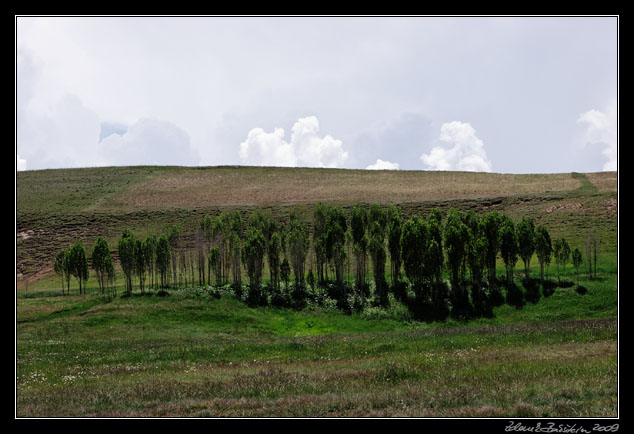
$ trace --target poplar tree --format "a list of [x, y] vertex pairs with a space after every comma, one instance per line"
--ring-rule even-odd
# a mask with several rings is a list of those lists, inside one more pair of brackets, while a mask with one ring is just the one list
[[245, 263], [251, 291], [259, 291], [262, 276], [264, 261], [264, 256], [266, 251], [265, 238], [259, 227], [255, 226], [250, 226], [247, 231], [242, 251], [243, 262]]
[[351, 214], [351, 227], [353, 242], [353, 249], [356, 261], [356, 278], [355, 285], [358, 290], [365, 291], [366, 286], [366, 264], [368, 240], [366, 233], [368, 220], [367, 211], [359, 205], [353, 207]]
[[514, 268], [518, 258], [518, 249], [517, 238], [514, 224], [510, 217], [506, 216], [503, 216], [500, 231], [500, 250], [503, 261], [505, 265], [508, 284], [511, 284], [513, 280]]
[[143, 248], [147, 270], [150, 278], [150, 287], [154, 288], [156, 284], [155, 279], [156, 252], [157, 248], [157, 237], [154, 235], [150, 235], [143, 243]]
[[428, 264], [430, 270], [430, 274], [433, 279], [436, 286], [440, 285], [442, 282], [442, 271], [444, 263], [443, 245], [442, 236], [442, 214], [439, 208], [433, 208], [428, 217], [429, 235], [430, 238], [426, 261]]
[[388, 248], [390, 256], [390, 267], [392, 285], [395, 286], [398, 282], [402, 262], [401, 249], [401, 237], [403, 220], [400, 209], [394, 205], [389, 205], [387, 212], [387, 228]]
[[123, 232], [118, 244], [118, 251], [121, 268], [125, 276], [126, 288], [127, 293], [131, 293], [132, 289], [132, 277], [135, 270], [135, 260], [136, 240], [134, 236], [130, 231], [126, 229]]
[[70, 269], [67, 265], [67, 261], [66, 257], [67, 253], [67, 249], [61, 249], [56, 255], [54, 261], [54, 271], [61, 277], [62, 281], [62, 295], [64, 295], [64, 280], [69, 281], [70, 277]]
[[220, 250], [218, 247], [211, 247], [208, 257], [208, 269], [213, 271], [214, 275], [216, 279], [216, 285], [221, 287], [222, 283], [222, 266]]
[[530, 276], [530, 262], [535, 250], [535, 228], [533, 220], [531, 217], [523, 217], [518, 223], [516, 227], [518, 246], [518, 252], [524, 263], [525, 275], [526, 279], [528, 280]]
[[79, 286], [79, 294], [85, 294], [85, 284], [89, 276], [88, 263], [85, 248], [81, 240], [78, 240], [73, 243], [68, 254], [68, 258], [70, 267], [70, 273], [78, 280]]
[[278, 232], [274, 232], [271, 236], [268, 248], [269, 267], [270, 275], [270, 282], [271, 286], [277, 290], [281, 289], [280, 288], [280, 258], [281, 242], [281, 238]]
[[464, 279], [464, 264], [466, 260], [469, 240], [469, 228], [463, 222], [462, 216], [459, 210], [453, 208], [448, 211], [446, 218], [444, 232], [444, 243], [447, 256], [447, 264], [450, 270], [452, 290], [455, 300], [464, 298], [464, 289], [462, 283]]
[[145, 252], [143, 246], [143, 242], [138, 239], [135, 242], [135, 248], [134, 269], [139, 281], [139, 287], [142, 293], [144, 293], [144, 285], [146, 269], [146, 257]]
[[429, 231], [427, 223], [417, 215], [414, 215], [404, 223], [402, 229], [401, 242], [403, 266], [406, 275], [409, 280], [416, 295], [420, 299], [423, 295], [423, 288], [425, 277], [425, 266], [424, 261], [428, 245]]
[[[209, 214], [204, 215], [199, 224], [199, 230], [202, 236], [203, 242], [201, 247], [200, 245], [201, 250], [199, 250], [199, 261], [204, 262], [198, 266], [202, 268], [202, 274], [203, 286], [205, 283], [205, 257], [204, 252], [209, 252], [210, 250], [213, 237], [213, 231], [214, 219]], [[208, 266], [207, 269], [206, 280], [207, 284], [211, 285], [211, 270]]]
[[92, 266], [95, 271], [101, 293], [104, 294], [105, 290], [105, 283], [107, 276], [107, 261], [110, 257], [110, 250], [107, 242], [104, 238], [100, 237], [94, 243], [91, 254]]
[[570, 248], [565, 238], [561, 238], [554, 241], [553, 251], [557, 267], [558, 278], [558, 282], [560, 282], [560, 274], [559, 265], [561, 264], [564, 271], [565, 271], [565, 266], [570, 257]]
[[343, 281], [345, 262], [346, 257], [344, 248], [346, 241], [347, 222], [343, 210], [339, 207], [332, 207], [327, 210], [325, 232], [322, 236], [325, 240], [325, 244], [326, 262], [331, 263], [335, 273], [335, 278], [338, 285], [343, 285]]
[[500, 239], [499, 232], [502, 219], [501, 214], [495, 211], [489, 212], [483, 214], [480, 224], [480, 230], [482, 234], [486, 239], [485, 258], [484, 258], [487, 270], [487, 275], [489, 286], [491, 289], [495, 288], [496, 280], [496, 262], [500, 247]]
[[284, 258], [281, 263], [280, 266], [280, 276], [281, 280], [285, 282], [285, 289], [288, 290], [289, 281], [290, 277], [290, 265], [287, 258]]
[[295, 277], [295, 282], [296, 286], [303, 285], [305, 277], [304, 269], [306, 257], [308, 252], [309, 244], [308, 230], [304, 222], [299, 218], [292, 214], [289, 224], [288, 242], [289, 250], [289, 254], [291, 259], [291, 263]]
[[179, 267], [179, 261], [178, 252], [180, 248], [181, 240], [181, 236], [182, 228], [180, 224], [165, 225], [164, 231], [168, 241], [170, 250], [170, 260], [172, 271], [172, 283], [177, 285], [177, 279]]
[[158, 239], [157, 243], [156, 254], [156, 267], [158, 272], [160, 276], [160, 284], [162, 288], [166, 288], [168, 284], [168, 277], [171, 258], [171, 253], [170, 249], [169, 242], [166, 235], [161, 235]]
[[543, 226], [538, 226], [535, 232], [535, 249], [540, 266], [540, 277], [543, 283], [544, 279], [544, 268], [550, 264], [552, 255], [552, 244], [550, 235], [547, 229]]
[[579, 269], [583, 261], [582, 259], [582, 255], [579, 249], [577, 248], [576, 247], [572, 253], [572, 262], [576, 272], [577, 278], [577, 285], [579, 285]]
[[313, 247], [315, 255], [315, 259], [317, 272], [317, 279], [320, 284], [326, 280], [327, 268], [326, 264], [327, 260], [326, 245], [326, 234], [327, 230], [326, 225], [326, 221], [328, 212], [328, 208], [320, 202], [315, 207], [313, 213]]

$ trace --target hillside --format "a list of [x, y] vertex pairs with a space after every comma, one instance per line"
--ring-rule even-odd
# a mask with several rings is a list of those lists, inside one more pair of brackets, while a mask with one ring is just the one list
[[[16, 296], [16, 416], [25, 417], [273, 417], [612, 418], [618, 415], [618, 264], [617, 173], [519, 175], [443, 172], [380, 172], [324, 169], [133, 167], [20, 172], [17, 176], [16, 248], [18, 276]], [[55, 252], [80, 238], [89, 249], [97, 236], [105, 236], [117, 260], [116, 244], [124, 228], [141, 238], [160, 231], [167, 223], [180, 223], [190, 243], [202, 216], [236, 208], [244, 217], [255, 208], [270, 209], [276, 220], [288, 220], [292, 208], [311, 224], [313, 207], [320, 201], [338, 205], [348, 212], [355, 203], [400, 204], [405, 216], [426, 215], [432, 208], [503, 212], [516, 219], [529, 215], [547, 227], [554, 239], [565, 235], [572, 248], [583, 248], [585, 235], [596, 230], [599, 236], [598, 278], [590, 279], [584, 271], [579, 279], [570, 263], [557, 280], [552, 263], [549, 279], [530, 293], [525, 279], [515, 279], [526, 298], [524, 305], [513, 305], [510, 298], [492, 308], [492, 315], [430, 319], [416, 311], [412, 290], [403, 300], [390, 293], [390, 306], [378, 307], [370, 302], [346, 311], [321, 290], [313, 290], [304, 307], [270, 304], [250, 306], [245, 293], [227, 285], [214, 288], [187, 285], [122, 294], [122, 273], [118, 272], [119, 293], [113, 297], [99, 293], [92, 269], [88, 294], [79, 295], [75, 281], [64, 297], [51, 265]], [[503, 263], [498, 262], [498, 276], [504, 273]], [[539, 265], [534, 261], [532, 273], [537, 274]]]
[[538, 223], [548, 224], [556, 237], [561, 230], [573, 239], [582, 237], [585, 228], [603, 227], [602, 249], [616, 251], [617, 172], [524, 175], [460, 172], [416, 171], [379, 171], [332, 169], [250, 167], [158, 167], [150, 166], [47, 170], [18, 172], [16, 177], [17, 275], [31, 277], [49, 273], [54, 253], [79, 238], [89, 247], [99, 235], [105, 236], [113, 246], [124, 227], [142, 235], [160, 231], [165, 223], [181, 222], [186, 235], [192, 235], [204, 213], [215, 214], [226, 207], [247, 212], [255, 207], [271, 210], [276, 218], [285, 220], [291, 207], [297, 207], [308, 216], [315, 203], [336, 203], [345, 208], [357, 203], [400, 204], [406, 216], [415, 213], [424, 214], [433, 207], [485, 210], [495, 209], [514, 215], [532, 215]]

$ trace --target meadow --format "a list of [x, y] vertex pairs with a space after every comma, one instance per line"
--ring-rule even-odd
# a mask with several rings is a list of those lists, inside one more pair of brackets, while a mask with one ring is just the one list
[[[618, 417], [618, 242], [616, 174], [501, 175], [446, 172], [378, 172], [317, 169], [140, 167], [19, 172], [17, 177], [16, 252], [16, 417], [305, 417]], [[367, 307], [347, 314], [329, 303], [310, 302], [305, 309], [248, 306], [227, 288], [214, 293], [195, 287], [168, 290], [162, 297], [155, 291], [110, 299], [100, 294], [91, 274], [87, 295], [78, 295], [74, 281], [69, 296], [61, 296], [61, 280], [51, 271], [54, 252], [80, 237], [88, 247], [102, 234], [113, 247], [125, 227], [142, 237], [178, 221], [192, 235], [202, 215], [228, 209], [250, 212], [255, 206], [271, 210], [274, 217], [282, 218], [295, 206], [308, 215], [319, 201], [350, 207], [356, 203], [400, 204], [405, 215], [426, 215], [433, 207], [500, 211], [514, 217], [528, 215], [548, 227], [554, 237], [566, 236], [572, 246], [581, 248], [586, 231], [594, 228], [600, 234], [599, 278], [590, 280], [583, 268], [579, 281], [570, 264], [561, 274], [564, 285], [557, 286], [552, 294], [518, 308], [505, 304], [495, 307], [492, 318], [419, 322], [403, 304], [390, 295], [390, 308]], [[575, 290], [576, 282], [588, 290], [584, 295]], [[533, 261], [532, 273], [539, 274], [537, 261]], [[497, 274], [505, 273], [499, 261]], [[555, 278], [552, 264], [548, 278]]]

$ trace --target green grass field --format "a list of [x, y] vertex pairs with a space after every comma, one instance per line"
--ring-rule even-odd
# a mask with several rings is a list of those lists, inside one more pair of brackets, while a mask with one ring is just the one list
[[[347, 171], [311, 169], [142, 167], [18, 172], [16, 255], [16, 416], [21, 417], [226, 417], [594, 417], [618, 417], [618, 251], [616, 174], [505, 175], [456, 173]], [[333, 306], [312, 304], [302, 311], [269, 307], [251, 308], [227, 292], [217, 299], [200, 290], [169, 290], [169, 296], [135, 294], [110, 300], [99, 294], [92, 274], [87, 295], [78, 296], [76, 282], [71, 283], [71, 296], [61, 296], [61, 282], [51, 269], [52, 254], [78, 237], [89, 247], [98, 235], [105, 235], [113, 248], [124, 226], [142, 238], [168, 223], [179, 222], [192, 233], [202, 215], [226, 208], [249, 211], [255, 206], [270, 208], [275, 216], [284, 216], [292, 206], [301, 205], [307, 214], [321, 198], [340, 193], [339, 184], [355, 194], [334, 196], [344, 208], [358, 202], [400, 203], [406, 215], [427, 213], [432, 207], [501, 211], [515, 217], [530, 215], [550, 229], [553, 237], [565, 236], [573, 247], [581, 248], [586, 231], [593, 228], [600, 234], [599, 279], [589, 280], [583, 267], [579, 283], [589, 290], [584, 296], [576, 292], [576, 285], [556, 288], [554, 294], [517, 308], [505, 304], [494, 309], [494, 317], [462, 321], [422, 322], [413, 320], [406, 307], [392, 298], [389, 310], [369, 307], [347, 315]], [[213, 191], [203, 195], [216, 184], [232, 198], [223, 204]], [[375, 177], [382, 176], [382, 190], [365, 196]], [[560, 278], [578, 282], [570, 263]], [[268, 188], [282, 199], [276, 203], [260, 193]], [[253, 183], [257, 177], [268, 180], [256, 188]], [[299, 188], [314, 178], [313, 189]], [[182, 199], [160, 201], [161, 194]], [[557, 279], [553, 263], [548, 277]], [[539, 275], [536, 259], [531, 273]], [[433, 186], [442, 183], [443, 193]]]

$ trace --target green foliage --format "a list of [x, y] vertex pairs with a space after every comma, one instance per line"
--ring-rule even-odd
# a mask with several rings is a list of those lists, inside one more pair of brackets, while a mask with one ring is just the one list
[[281, 263], [280, 266], [280, 276], [281, 280], [285, 282], [285, 288], [288, 289], [289, 282], [290, 278], [290, 265], [287, 258], [284, 258]]
[[358, 245], [362, 243], [362, 239], [365, 235], [368, 222], [368, 215], [366, 210], [360, 205], [356, 205], [352, 208], [351, 215], [351, 226], [353, 242]]
[[353, 251], [355, 255], [356, 262], [355, 285], [358, 291], [367, 292], [366, 272], [367, 249], [369, 242], [366, 232], [368, 224], [368, 214], [365, 208], [357, 204], [352, 208], [350, 222], [351, 220], [351, 230], [353, 245]]
[[339, 285], [343, 284], [343, 275], [346, 256], [344, 246], [346, 242], [347, 221], [344, 212], [340, 207], [332, 207], [327, 209], [325, 235], [325, 252], [326, 260], [331, 263], [335, 271], [335, 276], [336, 280]]
[[110, 250], [107, 241], [103, 237], [99, 237], [94, 243], [91, 254], [92, 266], [95, 271], [100, 290], [102, 294], [105, 292], [105, 281], [107, 277], [107, 261], [110, 257]]
[[565, 238], [559, 238], [554, 241], [553, 246], [553, 253], [555, 260], [557, 268], [558, 278], [558, 282], [560, 278], [560, 272], [559, 265], [562, 265], [563, 270], [565, 271], [565, 266], [568, 261], [570, 257], [571, 250], [569, 244]]
[[134, 236], [130, 231], [126, 229], [123, 232], [118, 244], [118, 251], [120, 264], [126, 279], [126, 290], [128, 293], [132, 291], [132, 276], [135, 271], [136, 249], [136, 240]]
[[390, 256], [391, 276], [393, 286], [396, 286], [398, 281], [402, 262], [401, 249], [401, 239], [403, 219], [400, 208], [394, 205], [390, 205], [387, 210], [387, 228], [388, 248]]
[[159, 271], [161, 283], [161, 288], [166, 288], [168, 284], [168, 280], [167, 280], [170, 262], [171, 262], [171, 253], [170, 248], [169, 241], [166, 235], [161, 235], [158, 239], [157, 243], [156, 254], [156, 266], [158, 271]]
[[417, 215], [414, 215], [404, 223], [402, 228], [401, 243], [403, 264], [406, 275], [412, 284], [415, 294], [420, 298], [423, 294], [423, 285], [426, 278], [425, 257], [427, 251], [429, 239], [429, 224]]
[[535, 232], [535, 249], [540, 265], [540, 275], [542, 282], [544, 279], [544, 268], [547, 267], [550, 263], [552, 255], [552, 247], [551, 238], [549, 232], [546, 227], [542, 226], [538, 226]]
[[516, 227], [518, 247], [518, 252], [524, 263], [526, 278], [530, 278], [530, 261], [535, 251], [535, 225], [532, 217], [523, 217], [518, 223]]
[[247, 231], [242, 251], [242, 255], [243, 261], [246, 267], [251, 289], [255, 291], [259, 291], [262, 275], [264, 263], [264, 257], [266, 250], [266, 241], [261, 229], [257, 226], [250, 226]]
[[230, 266], [233, 282], [233, 286], [236, 288], [240, 288], [242, 283], [241, 256], [242, 248], [242, 242], [238, 232], [232, 230], [229, 240]]
[[446, 218], [444, 232], [444, 244], [447, 256], [447, 265], [450, 271], [452, 290], [455, 297], [460, 297], [464, 291], [463, 284], [464, 276], [463, 265], [466, 259], [470, 238], [470, 231], [468, 226], [464, 223], [462, 213], [458, 210], [453, 208], [448, 211]]
[[151, 280], [150, 281], [150, 286], [153, 287], [155, 286], [155, 271], [156, 259], [157, 243], [158, 241], [156, 235], [152, 235], [147, 237], [143, 243], [143, 252], [145, 260], [146, 267]]
[[79, 291], [81, 295], [85, 290], [85, 283], [88, 279], [89, 273], [89, 268], [85, 248], [81, 240], [76, 240], [71, 246], [68, 251], [67, 256], [68, 265], [71, 275], [77, 279], [79, 283]]
[[296, 287], [304, 282], [304, 268], [309, 246], [309, 238], [307, 226], [300, 218], [292, 216], [290, 220], [288, 237], [289, 253], [291, 258], [291, 262], [295, 279]]
[[502, 259], [505, 265], [508, 284], [512, 284], [514, 268], [517, 261], [519, 252], [516, 233], [514, 224], [511, 218], [505, 215], [503, 216], [499, 234], [500, 238], [500, 251]]
[[218, 247], [211, 247], [208, 257], [208, 265], [210, 270], [212, 270], [216, 279], [216, 285], [221, 287], [222, 283], [222, 275], [221, 266], [222, 266], [220, 250]]
[[279, 290], [280, 284], [280, 262], [281, 242], [281, 238], [279, 232], [274, 232], [271, 236], [268, 246], [269, 269], [270, 271], [270, 283], [274, 288]]
[[577, 275], [577, 282], [579, 279], [579, 269], [583, 262], [582, 255], [579, 249], [577, 248], [576, 247], [572, 253], [572, 263]]
[[139, 286], [143, 294], [144, 289], [144, 285], [145, 275], [147, 268], [147, 261], [144, 247], [143, 246], [143, 242], [138, 239], [135, 242], [135, 272], [139, 280]]
[[497, 212], [485, 212], [480, 222], [480, 231], [486, 240], [485, 257], [485, 262], [487, 270], [489, 287], [494, 289], [496, 282], [496, 260], [500, 247], [500, 238], [499, 233], [502, 220], [501, 214]]
[[[388, 297], [388, 286], [385, 277], [385, 268], [386, 256], [387, 258], [384, 242], [384, 231], [375, 229], [371, 231], [370, 241], [368, 246], [373, 263], [375, 287], [378, 305], [387, 306], [389, 302]], [[379, 225], [377, 221], [374, 221], [372, 225], [374, 227]]]
[[70, 283], [71, 271], [70, 264], [68, 256], [69, 250], [67, 249], [61, 249], [56, 255], [54, 262], [54, 270], [62, 279], [62, 294], [64, 294], [64, 281], [66, 281], [68, 288]]

